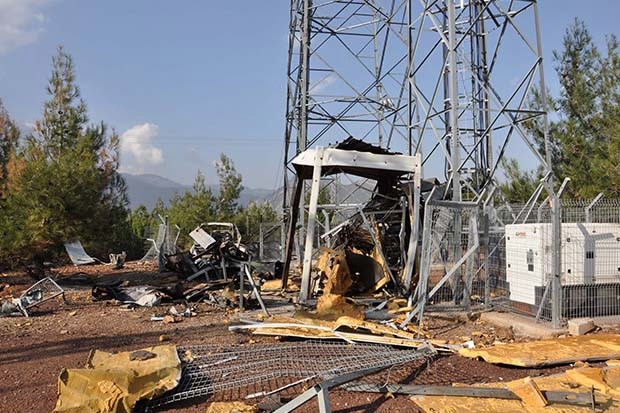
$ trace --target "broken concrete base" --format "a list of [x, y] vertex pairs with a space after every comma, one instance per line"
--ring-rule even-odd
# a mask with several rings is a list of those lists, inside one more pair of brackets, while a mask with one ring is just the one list
[[580, 318], [578, 319], [572, 319], [568, 321], [568, 330], [570, 335], [576, 336], [583, 335], [595, 329], [596, 327], [595, 323], [594, 323], [593, 319], [587, 318]]
[[534, 318], [508, 313], [503, 313], [491, 311], [481, 313], [480, 320], [500, 327], [511, 328], [515, 336], [529, 337], [539, 339], [556, 337], [568, 333], [568, 328], [552, 328], [549, 323], [537, 322]]
[[608, 327], [612, 327], [614, 328], [620, 325], [620, 316], [616, 315], [615, 316], [611, 316], [597, 317], [593, 318], [594, 324], [598, 327], [604, 328]]

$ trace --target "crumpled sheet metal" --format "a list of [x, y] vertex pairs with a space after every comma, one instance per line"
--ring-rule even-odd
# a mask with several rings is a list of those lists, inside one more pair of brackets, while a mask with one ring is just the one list
[[610, 360], [620, 358], [620, 334], [596, 334], [590, 335], [558, 338], [522, 343], [499, 345], [487, 348], [473, 349], [463, 348], [458, 351], [462, 356], [470, 358], [481, 358], [490, 363], [527, 367], [535, 367], [568, 364], [578, 361]]
[[[555, 403], [542, 406], [535, 401], [526, 400], [511, 400], [488, 398], [437, 396], [412, 396], [411, 400], [426, 412], [440, 413], [519, 413], [523, 412], [532, 413], [546, 412], [555, 413], [589, 413], [593, 411], [591, 406], [562, 404]], [[616, 365], [600, 368], [587, 367], [572, 369], [562, 374], [532, 379], [541, 391], [557, 391], [582, 393], [590, 391], [590, 386], [594, 386], [597, 405], [597, 412], [620, 412], [620, 399], [617, 395], [620, 390], [620, 367]], [[492, 383], [481, 385], [479, 387], [510, 388], [515, 388], [520, 386], [524, 379], [506, 383]], [[585, 380], [585, 377], [598, 377], [597, 380]]]
[[58, 387], [59, 395], [54, 412], [73, 413], [131, 413], [137, 401], [143, 399], [152, 399], [177, 386], [181, 376], [181, 365], [175, 345], [163, 345], [132, 352], [125, 352], [113, 354], [100, 351], [91, 352], [85, 369], [63, 369], [59, 376]]
[[324, 320], [310, 313], [299, 311], [294, 314], [294, 318], [280, 316], [271, 318], [269, 322], [259, 323], [243, 326], [231, 326], [230, 331], [242, 330], [251, 330], [253, 334], [261, 335], [282, 336], [312, 339], [340, 339], [351, 342], [362, 342], [393, 345], [405, 347], [417, 348], [431, 344], [439, 350], [451, 350], [452, 346], [447, 346], [443, 342], [417, 338], [416, 334], [382, 325], [345, 316], [340, 317], [335, 321]]
[[148, 285], [142, 285], [125, 287], [115, 286], [104, 286], [102, 285], [93, 287], [92, 292], [92, 296], [98, 300], [102, 300], [114, 298], [124, 304], [130, 304], [145, 307], [152, 307], [158, 305], [161, 301], [163, 293], [160, 288]]

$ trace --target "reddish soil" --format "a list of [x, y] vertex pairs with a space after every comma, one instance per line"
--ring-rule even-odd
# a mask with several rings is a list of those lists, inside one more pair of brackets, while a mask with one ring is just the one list
[[[94, 349], [112, 352], [134, 350], [167, 342], [182, 346], [214, 343], [226, 345], [260, 342], [276, 342], [278, 338], [245, 335], [228, 331], [228, 326], [238, 320], [239, 312], [220, 309], [201, 304], [196, 306], [196, 316], [171, 324], [150, 321], [151, 316], [166, 314], [171, 304], [163, 304], [157, 307], [128, 309], [113, 301], [93, 302], [89, 287], [63, 284], [66, 290], [66, 303], [59, 296], [34, 309], [30, 317], [0, 317], [0, 404], [3, 412], [52, 412], [57, 398], [57, 378], [62, 368], [82, 368], [89, 352]], [[394, 367], [369, 380], [380, 382], [447, 385], [455, 382], [468, 383], [490, 382], [558, 372], [568, 367], [548, 369], [521, 369], [497, 366], [452, 355], [427, 362]], [[333, 390], [329, 393], [333, 412], [418, 412], [417, 407], [405, 396], [387, 397], [377, 394]], [[500, 330], [476, 321], [435, 318], [428, 318], [424, 327], [438, 338], [450, 339], [459, 342], [470, 338], [479, 343], [490, 343], [496, 340], [509, 341], [513, 339], [510, 331]], [[158, 274], [153, 267], [146, 267], [138, 263], [128, 263], [124, 270], [113, 270], [107, 266], [65, 267], [54, 270], [59, 284], [78, 273], [86, 278], [101, 280], [119, 278], [130, 280], [132, 284], [155, 283], [159, 280], [174, 281], [174, 276]], [[34, 282], [23, 273], [0, 274], [0, 297], [10, 294], [17, 295]], [[212, 398], [188, 406], [171, 408], [167, 411], [203, 413]], [[312, 401], [301, 407], [300, 412], [318, 412], [316, 402]]]

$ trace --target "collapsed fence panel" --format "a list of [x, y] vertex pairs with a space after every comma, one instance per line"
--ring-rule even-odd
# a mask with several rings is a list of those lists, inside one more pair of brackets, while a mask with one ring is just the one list
[[193, 400], [218, 394], [223, 398], [233, 399], [261, 397], [282, 392], [288, 389], [295, 390], [346, 374], [365, 369], [380, 369], [408, 362], [424, 360], [433, 356], [435, 352], [432, 348], [426, 347], [415, 350], [403, 350], [388, 346], [369, 344], [347, 344], [308, 341], [296, 343], [262, 344], [224, 348], [219, 345], [201, 345], [179, 348], [179, 353], [182, 364], [182, 374], [179, 386], [170, 392], [148, 403], [146, 411], [155, 411], [170, 404], [186, 400]]

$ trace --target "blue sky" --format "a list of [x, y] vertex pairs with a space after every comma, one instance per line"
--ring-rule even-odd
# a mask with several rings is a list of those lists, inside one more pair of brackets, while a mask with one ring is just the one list
[[[205, 175], [208, 182], [217, 182], [213, 164], [222, 152], [232, 158], [247, 187], [272, 189], [280, 186], [284, 123], [289, 0], [242, 1], [74, 0], [0, 0], [0, 96], [12, 117], [25, 129], [41, 116], [42, 105], [46, 98], [45, 88], [51, 67], [51, 59], [60, 43], [73, 56], [79, 85], [88, 107], [91, 122], [103, 121], [127, 139], [122, 152], [122, 170], [133, 173], [155, 173], [181, 183], [192, 183], [199, 168]], [[584, 20], [596, 40], [602, 43], [605, 34], [618, 33], [619, 2], [615, 0], [543, 0], [539, 2], [547, 82], [557, 92], [557, 82], [551, 58], [552, 49], [560, 49], [563, 32], [575, 16]]]

